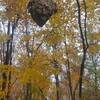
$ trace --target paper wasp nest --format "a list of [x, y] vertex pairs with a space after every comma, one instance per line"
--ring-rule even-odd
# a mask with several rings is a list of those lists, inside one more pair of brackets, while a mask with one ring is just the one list
[[57, 7], [56, 3], [51, 0], [30, 0], [30, 3], [29, 1], [27, 8], [28, 6], [28, 10], [31, 15], [31, 16], [36, 23], [41, 27], [48, 21], [46, 20], [50, 20], [49, 19], [53, 14], [57, 12]]

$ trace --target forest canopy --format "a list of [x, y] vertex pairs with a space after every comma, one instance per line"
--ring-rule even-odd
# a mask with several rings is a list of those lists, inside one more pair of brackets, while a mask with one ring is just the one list
[[[54, 4], [48, 3], [48, 0], [0, 0], [0, 100], [100, 100], [100, 0], [50, 0]], [[39, 10], [34, 8], [35, 6], [42, 10], [41, 14], [33, 12]], [[30, 2], [39, 2], [32, 5], [30, 9]], [[45, 4], [42, 8], [40, 6], [41, 2]], [[50, 9], [48, 11], [48, 5]]]

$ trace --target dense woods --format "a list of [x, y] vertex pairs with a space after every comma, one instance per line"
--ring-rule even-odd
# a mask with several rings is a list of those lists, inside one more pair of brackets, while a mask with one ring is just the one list
[[[57, 5], [56, 9], [54, 14], [52, 11], [49, 17], [49, 12], [46, 13], [47, 18], [45, 22], [46, 23], [42, 23], [40, 17], [38, 19], [40, 20], [35, 20], [29, 12], [28, 5], [31, 0], [0, 0], [0, 100], [100, 100], [100, 0], [51, 0]], [[38, 21], [42, 27], [39, 27], [35, 21]], [[37, 16], [36, 13], [34, 13], [34, 16]], [[43, 0], [37, 0], [38, 2]], [[48, 2], [48, 0], [43, 1]], [[41, 18], [45, 16], [44, 14]], [[33, 7], [34, 9], [34, 4]]]

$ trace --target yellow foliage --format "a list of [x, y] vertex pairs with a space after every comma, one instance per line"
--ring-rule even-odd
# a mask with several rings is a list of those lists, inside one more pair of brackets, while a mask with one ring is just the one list
[[71, 76], [72, 86], [74, 90], [76, 86], [79, 79], [79, 73], [77, 72], [73, 72], [72, 71]]
[[55, 26], [60, 24], [61, 22], [61, 15], [60, 17], [61, 14], [60, 13], [56, 13], [50, 20], [50, 23]]
[[22, 35], [21, 41], [26, 42], [27, 42], [33, 37], [30, 35]]
[[[18, 27], [16, 32], [23, 32], [24, 28], [28, 28], [26, 29], [29, 30], [31, 35], [25, 35], [21, 36], [21, 38], [18, 37], [18, 43], [20, 39], [20, 44], [24, 46], [21, 47], [23, 48], [15, 48], [14, 55], [15, 64], [17, 62], [15, 57], [16, 57], [19, 52], [23, 51], [23, 54], [19, 54], [18, 56], [20, 56], [18, 60], [18, 67], [10, 65], [8, 65], [0, 64], [0, 70], [1, 74], [0, 81], [0, 86], [4, 82], [8, 83], [7, 84], [7, 88], [9, 88], [9, 81], [11, 81], [11, 84], [10, 90], [12, 91], [12, 95], [15, 90], [16, 94], [20, 91], [20, 93], [23, 92], [23, 87], [27, 85], [27, 83], [31, 83], [33, 91], [32, 90], [32, 95], [37, 97], [36, 100], [42, 100], [41, 95], [42, 95], [39, 90], [39, 88], [43, 90], [44, 95], [48, 97], [50, 96], [50, 100], [56, 100], [56, 90], [57, 90], [55, 82], [50, 82], [53, 80], [49, 78], [53, 75], [63, 75], [63, 79], [61, 76], [60, 81], [60, 88], [63, 89], [67, 87], [61, 87], [67, 83], [62, 84], [64, 83], [62, 81], [68, 82], [68, 80], [64, 78], [66, 74], [66, 71], [68, 67], [66, 64], [66, 60], [69, 60], [70, 70], [71, 74], [70, 74], [73, 90], [79, 80], [79, 76], [80, 68], [76, 68], [77, 66], [81, 66], [82, 52], [82, 47], [83, 47], [78, 30], [77, 17], [77, 11], [76, 2], [73, 2], [73, 0], [56, 0], [57, 3], [59, 8], [57, 13], [51, 17], [49, 21], [49, 25], [46, 26], [42, 28], [36, 28], [36, 26], [31, 26], [34, 24], [29, 20], [27, 18], [27, 8], [26, 8], [29, 1], [30, 0], [2, 0], [3, 3], [5, 3], [6, 11], [5, 13], [7, 18], [11, 21], [11, 28], [13, 24], [12, 20], [16, 19], [18, 13], [22, 19], [19, 20]], [[87, 23], [88, 21], [87, 27], [87, 31], [92, 31], [92, 27], [94, 32], [94, 27], [94, 23], [92, 22], [94, 15], [95, 6], [95, 2], [100, 2], [97, 0], [86, 0], [87, 12]], [[88, 41], [91, 43], [98, 43], [96, 44], [89, 44], [88, 52], [92, 54], [96, 54], [100, 49], [99, 43], [100, 41], [100, 32], [96, 32], [98, 33], [91, 34], [87, 34], [88, 36]], [[3, 62], [1, 60], [5, 60], [6, 52], [6, 44], [5, 42], [11, 38], [7, 35], [2, 33], [1, 35], [0, 33], [0, 42], [4, 42], [4, 52], [2, 52], [2, 45], [1, 43], [0, 55], [4, 56], [5, 57], [1, 57], [0, 61]], [[32, 54], [28, 54], [30, 55], [28, 57], [26, 51], [28, 50], [24, 49], [27, 46], [22, 44], [29, 42], [29, 46], [28, 47], [32, 49]], [[83, 17], [84, 19], [83, 5], [80, 5], [81, 6], [82, 16], [81, 14], [82, 22], [82, 29], [84, 32], [83, 25]], [[7, 76], [7, 81], [3, 80], [2, 75], [3, 71]], [[2, 91], [0, 91], [0, 97], [4, 96], [6, 94]], [[25, 27], [25, 23], [27, 20], [29, 27]], [[54, 60], [57, 61], [57, 68], [55, 63], [53, 62]], [[11, 71], [11, 80], [9, 78], [9, 74]], [[38, 45], [41, 44], [41, 47], [37, 49]], [[53, 48], [56, 44], [57, 48], [55, 49]], [[66, 46], [64, 45], [64, 41], [66, 41]], [[80, 0], [80, 4], [83, 4], [82, 1]], [[34, 30], [34, 32], [31, 31], [30, 28]], [[12, 44], [16, 47], [16, 43]], [[64, 66], [64, 69], [61, 67]], [[13, 41], [16, 42], [16, 40]], [[24, 17], [21, 16], [26, 16]], [[84, 83], [85, 85], [85, 80]], [[77, 90], [76, 93], [77, 95]]]
[[100, 49], [100, 45], [98, 44], [93, 44], [95, 45], [90, 45], [89, 48], [89, 53], [94, 54], [96, 54]]
[[48, 35], [45, 40], [46, 43], [50, 45], [53, 45], [61, 42], [63, 38], [63, 36], [59, 33], [53, 32], [49, 34]]
[[86, 0], [86, 4], [89, 10], [93, 10], [94, 6], [94, 2], [95, 4], [94, 0]]
[[10, 36], [6, 35], [8, 34], [0, 33], [0, 42], [5, 42], [10, 39]]
[[97, 40], [95, 41], [100, 41], [100, 33], [98, 32], [99, 33], [89, 34], [88, 35], [88, 39], [93, 40], [91, 41]]
[[5, 92], [4, 91], [0, 91], [0, 98], [5, 97]]
[[9, 18], [7, 19], [12, 19], [16, 17], [17, 14], [21, 15], [21, 17], [23, 13], [27, 11], [26, 7], [27, 9], [27, 5], [29, 1], [30, 0], [15, 0], [17, 1], [13, 0], [3, 0], [4, 4], [6, 4], [7, 5], [6, 10], [6, 15], [8, 16], [5, 16]]
[[50, 80], [48, 78], [53, 72], [53, 70], [51, 66], [50, 65], [49, 59], [46, 53], [42, 51], [42, 52], [41, 51], [37, 52], [37, 55], [33, 58], [30, 57], [25, 59], [25, 55], [23, 60], [22, 58], [21, 61], [22, 64], [21, 66], [22, 68], [21, 67], [20, 81], [23, 85], [24, 84], [31, 82], [33, 84], [34, 84], [39, 87], [43, 89], [47, 89], [50, 83]]

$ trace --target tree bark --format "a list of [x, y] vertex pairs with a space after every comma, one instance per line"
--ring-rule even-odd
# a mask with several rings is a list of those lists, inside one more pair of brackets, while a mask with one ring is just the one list
[[[85, 3], [85, 0], [83, 0], [83, 3], [84, 3], [84, 9], [85, 9], [85, 19], [84, 19], [84, 34], [82, 30], [82, 24], [81, 24], [81, 6], [80, 6], [80, 3], [79, 0], [76, 0], [77, 3], [77, 7], [78, 7], [78, 25], [79, 25], [79, 29], [80, 29], [80, 36], [81, 36], [81, 40], [82, 40], [82, 46], [84, 47], [82, 49], [83, 49], [83, 58], [82, 57], [81, 68], [80, 68], [80, 77], [79, 77], [79, 97], [80, 99], [82, 98], [82, 81], [83, 81], [84, 69], [85, 68], [86, 53], [87, 53], [87, 49], [88, 49], [87, 32], [86, 32], [86, 17], [87, 17], [87, 13], [86, 13], [86, 3]], [[84, 35], [85, 34], [85, 35]]]

